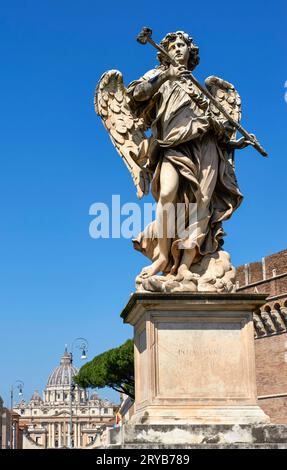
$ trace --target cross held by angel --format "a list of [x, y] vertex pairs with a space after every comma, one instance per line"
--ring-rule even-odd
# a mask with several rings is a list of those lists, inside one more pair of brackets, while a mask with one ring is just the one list
[[[106, 72], [101, 78], [96, 89], [95, 100], [96, 112], [100, 115], [113, 143], [131, 173], [139, 198], [151, 191], [157, 203], [156, 219], [143, 230], [133, 242], [135, 247], [150, 259], [151, 263], [141, 271], [136, 280], [137, 290], [167, 292], [190, 291], [231, 292], [235, 290], [235, 270], [231, 264], [229, 254], [222, 249], [224, 232], [221, 224], [229, 218], [239, 206], [243, 197], [238, 186], [234, 169], [234, 151], [254, 143], [256, 139], [252, 133], [249, 141], [245, 136], [236, 141], [236, 129], [189, 77], [199, 63], [199, 49], [191, 37], [183, 31], [166, 34], [159, 46], [168, 54], [158, 53], [159, 65], [125, 87], [121, 73], [114, 70]], [[241, 99], [233, 84], [212, 75], [205, 80], [206, 88], [238, 124], [241, 117]], [[173, 237], [169, 236], [168, 222], [173, 219], [170, 212], [178, 202], [186, 207], [186, 229], [188, 234], [184, 240], [175, 230]], [[197, 223], [191, 225], [188, 216], [190, 204], [196, 204]], [[149, 139], [145, 133], [148, 128], [151, 132]], [[167, 61], [167, 54], [172, 60]]]

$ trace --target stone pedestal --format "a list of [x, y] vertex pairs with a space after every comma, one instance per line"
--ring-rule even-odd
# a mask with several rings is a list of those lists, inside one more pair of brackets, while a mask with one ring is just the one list
[[287, 425], [256, 424], [246, 425], [248, 424], [221, 425], [220, 424], [210, 425], [199, 424], [193, 425], [188, 424], [156, 425], [147, 425], [128, 423], [121, 427], [114, 428], [109, 431], [109, 441], [102, 447], [111, 448], [134, 449], [203, 449], [251, 448], [253, 449], [258, 448], [266, 449], [277, 448], [287, 449]]
[[134, 326], [135, 353], [135, 413], [130, 424], [161, 425], [224, 425], [266, 423], [269, 419], [258, 405], [256, 389], [253, 321], [252, 314], [255, 308], [265, 304], [265, 296], [258, 294], [210, 294], [176, 293], [172, 294], [160, 293], [135, 293], [131, 298], [121, 315], [125, 322]]

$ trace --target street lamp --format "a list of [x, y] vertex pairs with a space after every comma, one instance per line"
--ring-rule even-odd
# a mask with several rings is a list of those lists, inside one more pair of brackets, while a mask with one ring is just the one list
[[72, 413], [73, 411], [72, 406], [73, 394], [75, 387], [72, 376], [73, 351], [74, 347], [80, 349], [81, 353], [80, 359], [85, 360], [87, 357], [88, 346], [88, 342], [85, 338], [79, 337], [74, 340], [72, 344], [70, 356], [71, 357], [70, 364], [70, 411], [69, 432], [69, 447], [73, 449], [73, 443], [72, 439], [73, 427]]
[[23, 395], [24, 383], [24, 382], [20, 380], [16, 380], [11, 386], [10, 391], [10, 397], [11, 401], [10, 405], [11, 409], [10, 424], [10, 449], [11, 449], [15, 448], [15, 444], [14, 440], [15, 436], [13, 430], [14, 425], [13, 424], [13, 417], [14, 397], [14, 388], [15, 386], [18, 390], [18, 395], [21, 396]]

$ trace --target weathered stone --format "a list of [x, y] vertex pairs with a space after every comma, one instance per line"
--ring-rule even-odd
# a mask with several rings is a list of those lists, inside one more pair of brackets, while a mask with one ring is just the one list
[[170, 425], [135, 425], [131, 424], [126, 424], [121, 428], [116, 428], [109, 431], [109, 442], [106, 447], [137, 448], [243, 448], [287, 448], [287, 425], [198, 425], [182, 425], [178, 424]]
[[134, 424], [244, 424], [268, 422], [268, 418], [258, 405], [256, 389], [252, 311], [266, 300], [263, 295], [220, 294], [194, 294], [190, 293], [164, 294], [133, 294], [122, 315], [124, 321], [134, 326], [135, 349], [135, 413], [132, 419]]

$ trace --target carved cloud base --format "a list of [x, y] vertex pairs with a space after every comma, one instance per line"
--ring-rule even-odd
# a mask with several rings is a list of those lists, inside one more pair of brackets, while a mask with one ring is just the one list
[[230, 256], [226, 251], [220, 250], [218, 252], [204, 256], [201, 261], [193, 265], [190, 271], [186, 273], [182, 279], [178, 280], [178, 276], [169, 274], [165, 276], [155, 275], [143, 280], [140, 275], [136, 279], [136, 292], [213, 292], [226, 293], [235, 291], [235, 281], [236, 271], [230, 261]]
[[134, 326], [135, 356], [135, 413], [132, 419], [132, 424], [248, 424], [269, 422], [269, 419], [257, 404], [254, 349], [254, 335], [252, 313], [254, 309], [264, 304], [265, 296], [257, 294], [203, 294], [181, 293], [174, 294], [144, 293], [135, 293], [131, 298], [122, 314], [124, 321]]

